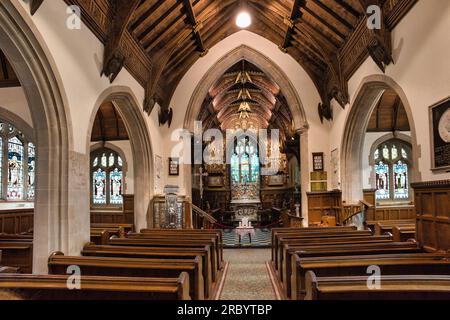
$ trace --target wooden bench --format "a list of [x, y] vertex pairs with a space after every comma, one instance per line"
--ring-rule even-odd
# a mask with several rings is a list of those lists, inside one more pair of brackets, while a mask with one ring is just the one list
[[[159, 243], [162, 246], [167, 246], [171, 247], [184, 246], [207, 245], [211, 247], [212, 256], [214, 259], [213, 266], [218, 269], [222, 269], [223, 263], [221, 250], [217, 246], [217, 239], [215, 236], [207, 235], [194, 237], [191, 235], [179, 235], [175, 237], [170, 237], [162, 235], [140, 234], [131, 234], [125, 239], [135, 241], [136, 245], [142, 246], [151, 246], [155, 245]], [[110, 242], [115, 239], [111, 238]]]
[[135, 229], [133, 224], [119, 223], [91, 223], [90, 227], [96, 229], [117, 229], [121, 228], [123, 229], [125, 233], [134, 232], [134, 228]]
[[428, 300], [450, 300], [450, 276], [438, 275], [407, 275], [381, 276], [381, 288], [377, 289], [370, 289], [367, 285], [367, 277], [350, 277], [346, 276], [338, 277], [317, 277], [314, 272], [310, 271], [306, 273], [306, 295], [305, 300], [402, 300], [406, 301], [413, 300], [421, 301]]
[[212, 289], [212, 276], [211, 261], [209, 257], [209, 250], [204, 248], [169, 248], [147, 247], [137, 247], [115, 246], [100, 246], [92, 244], [87, 244], [81, 253], [83, 256], [104, 257], [109, 257], [157, 259], [194, 259], [199, 256], [201, 256], [203, 268], [203, 277], [205, 280], [205, 297], [207, 298], [211, 297]]
[[415, 239], [416, 235], [416, 227], [414, 226], [394, 226], [392, 230], [393, 238], [393, 240], [399, 242], [403, 241], [407, 241], [411, 239]]
[[362, 235], [354, 234], [339, 233], [337, 234], [330, 234], [310, 236], [311, 235], [303, 236], [280, 236], [278, 239], [278, 243], [275, 249], [275, 267], [278, 271], [282, 262], [282, 252], [284, 244], [308, 244], [306, 243], [314, 244], [319, 242], [326, 243], [334, 242], [337, 243], [361, 242], [384, 241], [388, 241], [392, 240], [392, 235], [376, 236], [371, 236], [371, 234], [360, 234]]
[[33, 243], [30, 241], [24, 241], [16, 242], [12, 241], [0, 241], [0, 249], [2, 252], [2, 265], [5, 266], [19, 268], [21, 273], [32, 273], [33, 263]]
[[82, 276], [82, 283], [81, 290], [69, 290], [67, 284], [69, 276], [65, 275], [34, 275], [0, 274], [0, 292], [4, 291], [8, 292], [10, 291], [14, 294], [25, 300], [47, 300], [51, 301], [60, 300], [115, 300], [119, 301], [128, 300], [190, 300], [189, 289], [189, 275], [186, 273], [181, 273], [178, 277], [170, 278], [131, 278], [109, 277]]
[[419, 253], [423, 252], [417, 243], [413, 242], [397, 243], [393, 242], [385, 243], [355, 243], [343, 245], [337, 245], [333, 244], [329, 245], [303, 246], [288, 246], [284, 252], [285, 255], [282, 267], [282, 276], [280, 280], [283, 284], [286, 296], [289, 298], [291, 295], [291, 285], [290, 281], [292, 274], [292, 256], [296, 255], [301, 258], [313, 257], [336, 256], [363, 255], [395, 254], [408, 253]]
[[212, 247], [213, 251], [217, 253], [217, 259], [219, 262], [219, 267], [222, 268], [223, 258], [223, 252], [222, 231], [191, 230], [153, 230], [149, 229], [144, 233], [129, 233], [127, 237], [130, 238], [164, 238], [181, 239], [209, 240], [214, 239], [214, 244]]
[[415, 223], [404, 223], [400, 224], [394, 223], [396, 224], [384, 223], [377, 223], [375, 226], [375, 235], [379, 235], [384, 234], [388, 232], [393, 233], [393, 228], [397, 226], [402, 227], [414, 228], [415, 230]]
[[315, 238], [322, 237], [320, 238], [339, 237], [362, 236], [369, 236], [373, 235], [367, 230], [362, 231], [354, 230], [355, 229], [347, 230], [330, 230], [315, 228], [306, 228], [304, 229], [300, 229], [296, 231], [286, 232], [276, 232], [273, 234], [272, 245], [272, 259], [276, 259], [280, 245], [280, 239], [284, 239], [307, 238]]
[[307, 271], [313, 271], [318, 277], [357, 276], [370, 276], [366, 273], [369, 266], [378, 266], [381, 270], [381, 275], [418, 275], [422, 274], [445, 275], [450, 275], [450, 262], [447, 258], [447, 254], [422, 254], [408, 254], [370, 255], [366, 256], [358, 255], [351, 256], [329, 257], [302, 258], [297, 255], [293, 255], [292, 262], [291, 291], [292, 300], [304, 300], [306, 293], [305, 278]]
[[69, 267], [74, 265], [80, 267], [82, 275], [97, 276], [139, 277], [154, 277], [169, 278], [178, 277], [180, 273], [185, 272], [189, 273], [190, 295], [194, 300], [203, 300], [205, 291], [204, 287], [205, 283], [203, 278], [202, 261], [200, 257], [193, 259], [145, 259], [123, 258], [97, 257], [84, 257], [64, 256], [61, 252], [56, 252], [49, 257], [48, 266], [50, 274], [65, 275]]
[[401, 220], [369, 220], [364, 223], [367, 229], [371, 230], [374, 234], [375, 232], [375, 228], [377, 224], [383, 224], [388, 225], [386, 224], [394, 225], [413, 224], [415, 224], [415, 220], [411, 219], [403, 219]]
[[126, 237], [123, 229], [92, 229], [91, 227], [90, 234], [90, 240], [91, 242], [96, 244], [97, 245], [106, 245], [111, 237], [113, 236], [122, 238]]

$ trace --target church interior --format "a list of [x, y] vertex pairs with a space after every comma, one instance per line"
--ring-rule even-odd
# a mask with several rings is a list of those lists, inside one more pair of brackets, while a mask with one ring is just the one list
[[291, 300], [450, 300], [450, 0], [1, 0], [0, 5], [0, 300]]

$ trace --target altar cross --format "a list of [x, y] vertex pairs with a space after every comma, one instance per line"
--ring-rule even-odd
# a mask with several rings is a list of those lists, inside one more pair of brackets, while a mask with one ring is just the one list
[[199, 173], [194, 175], [199, 177], [199, 179], [200, 197], [203, 204], [203, 198], [204, 188], [203, 177], [207, 177], [209, 176], [208, 172], [204, 172], [203, 166], [199, 168]]

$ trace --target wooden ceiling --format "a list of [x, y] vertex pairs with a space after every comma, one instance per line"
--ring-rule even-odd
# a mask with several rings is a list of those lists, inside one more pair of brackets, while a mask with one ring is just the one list
[[387, 132], [406, 131], [410, 131], [410, 127], [406, 111], [400, 97], [392, 90], [387, 90], [380, 99], [370, 119], [367, 132]]
[[0, 88], [11, 87], [20, 87], [21, 85], [15, 72], [8, 60], [2, 51], [0, 49]]
[[116, 141], [129, 140], [128, 134], [125, 126], [123, 120], [113, 104], [114, 103], [108, 102], [102, 105], [99, 109], [96, 116], [94, 123], [91, 139], [92, 142], [109, 141]]
[[[348, 102], [347, 80], [369, 55], [383, 71], [392, 61], [390, 32], [418, 0], [205, 0], [63, 0], [68, 4], [81, 7], [83, 20], [105, 45], [103, 74], [113, 81], [124, 65], [146, 89], [144, 108], [149, 114], [157, 102], [161, 107], [161, 112], [168, 114], [170, 100], [179, 82], [193, 64], [207, 54], [209, 49], [228, 36], [240, 30], [235, 23], [236, 14], [242, 9], [243, 2], [254, 20], [249, 30], [275, 43], [284, 52], [292, 56], [308, 73], [318, 89], [322, 99], [319, 109], [320, 118], [332, 119], [330, 102], [334, 97], [343, 108]], [[381, 7], [383, 16], [381, 30], [372, 30], [367, 27], [366, 8], [373, 3]], [[44, 0], [32, 0], [35, 9]]]
[[[283, 138], [292, 134], [291, 129], [292, 115], [285, 99], [278, 85], [274, 82], [262, 71], [248, 61], [242, 60], [226, 71], [213, 87], [209, 89], [209, 94], [205, 99], [200, 113], [197, 119], [203, 122], [203, 129], [218, 128], [222, 130], [233, 129], [241, 122], [239, 115], [239, 108], [242, 102], [248, 102], [251, 108], [249, 115], [248, 123], [260, 129], [280, 129]], [[246, 74], [251, 78], [244, 82], [238, 81], [239, 77]], [[242, 94], [248, 92], [250, 96], [245, 98]]]

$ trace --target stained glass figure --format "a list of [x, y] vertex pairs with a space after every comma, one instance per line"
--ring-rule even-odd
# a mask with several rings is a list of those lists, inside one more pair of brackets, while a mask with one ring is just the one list
[[390, 189], [389, 170], [389, 166], [383, 162], [381, 160], [376, 166], [375, 164], [376, 178], [376, 199], [379, 200], [385, 200], [390, 198]]
[[24, 183], [23, 182], [23, 156], [24, 150], [23, 143], [16, 137], [14, 137], [9, 140], [8, 147], [8, 179], [7, 200], [23, 200]]
[[408, 165], [402, 161], [398, 161], [397, 163], [393, 165], [394, 181], [394, 199], [407, 199], [409, 198], [408, 175]]
[[406, 150], [403, 148], [402, 149], [402, 156], [405, 160], [406, 159], [408, 158], [408, 154]]
[[108, 160], [106, 154], [104, 153], [101, 158], [101, 164], [103, 167], [107, 167], [107, 162]]
[[398, 150], [396, 146], [394, 145], [393, 145], [391, 150], [392, 160], [397, 159], [398, 157]]
[[232, 183], [234, 184], [238, 184], [240, 180], [240, 174], [239, 161], [239, 157], [237, 154], [233, 154], [231, 158], [231, 173]]
[[387, 160], [389, 160], [390, 156], [389, 152], [389, 148], [385, 145], [383, 149], [383, 158]]
[[374, 159], [377, 160], [379, 159], [379, 150], [377, 149], [374, 154]]
[[33, 143], [29, 143], [28, 146], [28, 170], [27, 191], [27, 199], [30, 201], [34, 200], [35, 196], [35, 176], [36, 160], [35, 147]]
[[114, 165], [115, 161], [115, 156], [112, 152], [109, 157], [109, 167], [112, 167]]
[[122, 190], [122, 171], [120, 171], [117, 168], [113, 170], [115, 171], [110, 172], [110, 203], [113, 204], [121, 204], [123, 203]]
[[94, 189], [93, 198], [93, 203], [96, 204], [106, 204], [106, 174], [103, 170], [99, 168], [93, 175], [93, 191]]
[[95, 168], [98, 164], [98, 157], [95, 157], [94, 162], [93, 160], [93, 165]]

